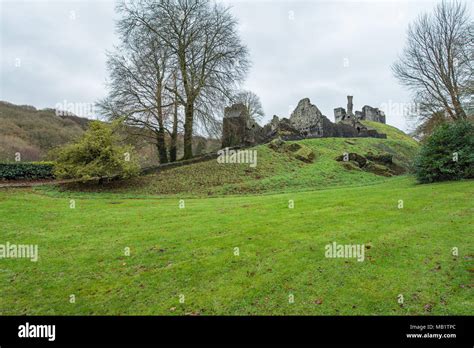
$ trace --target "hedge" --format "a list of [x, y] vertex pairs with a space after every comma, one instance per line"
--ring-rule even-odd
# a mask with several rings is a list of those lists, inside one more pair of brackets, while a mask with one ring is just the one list
[[30, 179], [46, 179], [54, 177], [53, 173], [54, 163], [50, 162], [16, 162], [12, 163], [0, 163], [0, 179], [7, 180]]

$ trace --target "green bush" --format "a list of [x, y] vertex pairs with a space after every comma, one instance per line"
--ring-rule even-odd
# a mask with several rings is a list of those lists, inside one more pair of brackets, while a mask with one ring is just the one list
[[415, 161], [415, 173], [419, 182], [423, 183], [427, 183], [439, 181], [467, 179], [474, 177], [474, 124], [468, 121], [460, 121], [446, 124], [437, 127], [433, 133], [422, 146], [418, 155]]
[[50, 162], [14, 162], [12, 163], [0, 163], [0, 178], [8, 180], [29, 179], [46, 179], [54, 177], [53, 172], [54, 167], [54, 163]]
[[94, 178], [129, 178], [138, 175], [140, 170], [137, 159], [131, 146], [119, 146], [117, 138], [114, 133], [118, 126], [117, 122], [111, 125], [96, 121], [90, 123], [90, 127], [77, 143], [70, 144], [57, 151], [56, 158], [55, 175], [59, 178], [67, 178], [78, 179], [84, 181]]

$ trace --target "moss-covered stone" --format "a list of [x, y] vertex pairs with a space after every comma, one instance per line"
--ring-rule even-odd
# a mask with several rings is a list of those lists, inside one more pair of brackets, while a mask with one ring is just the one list
[[[367, 162], [367, 159], [363, 156], [356, 153], [348, 153], [348, 160], [357, 162], [358, 166], [361, 168], [365, 166]], [[336, 161], [344, 161], [344, 155], [341, 155], [336, 158]]]
[[388, 153], [376, 154], [371, 153], [373, 152], [368, 152], [365, 156], [368, 160], [379, 163], [386, 164], [391, 164], [393, 161], [393, 155]]
[[292, 143], [290, 144], [285, 144], [285, 149], [291, 152], [296, 152], [300, 150], [300, 149], [304, 146], [298, 143]]
[[299, 150], [295, 152], [295, 158], [304, 162], [308, 163], [312, 163], [316, 157], [315, 154], [311, 148], [304, 146], [302, 146]]
[[359, 166], [358, 166], [357, 162], [349, 161], [347, 162], [343, 162], [342, 165], [345, 169], [350, 170], [360, 170]]
[[275, 138], [277, 139], [273, 139], [268, 145], [269, 148], [275, 151], [280, 151], [282, 150], [285, 143], [281, 138]]
[[373, 173], [377, 175], [389, 177], [394, 175], [393, 174], [389, 168], [383, 165], [372, 162], [368, 162], [364, 168], [365, 171]]

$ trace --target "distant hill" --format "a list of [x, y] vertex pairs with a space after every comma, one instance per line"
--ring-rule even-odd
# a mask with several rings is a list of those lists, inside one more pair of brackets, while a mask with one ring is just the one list
[[[39, 110], [32, 106], [26, 105], [17, 105], [0, 100], [0, 161], [15, 161], [15, 153], [20, 152], [22, 161], [35, 161], [47, 159], [48, 151], [54, 148], [76, 140], [85, 132], [91, 120], [73, 115], [57, 115], [55, 110], [50, 108]], [[123, 134], [124, 142], [132, 144], [138, 152], [142, 166], [155, 165], [159, 163], [157, 153], [156, 146], [147, 142], [141, 137]], [[217, 150], [220, 146], [220, 139], [207, 139], [197, 135], [193, 140], [193, 150], [196, 155]], [[182, 135], [179, 135], [178, 144], [178, 158], [183, 155], [182, 142]], [[139, 133], [134, 129], [133, 133]]]
[[35, 107], [26, 105], [15, 105], [4, 101], [0, 101], [0, 161], [13, 161], [15, 157], [15, 153], [19, 152], [23, 161], [34, 161], [43, 159], [49, 150], [57, 146], [65, 144], [76, 139], [81, 136], [88, 127], [89, 119], [73, 116], [58, 116], [54, 109], [49, 109], [37, 110]]

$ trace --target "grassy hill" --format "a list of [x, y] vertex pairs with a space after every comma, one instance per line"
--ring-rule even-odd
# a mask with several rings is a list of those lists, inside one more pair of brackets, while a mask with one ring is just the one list
[[167, 170], [159, 173], [142, 177], [122, 183], [113, 183], [104, 187], [92, 186], [88, 188], [69, 186], [68, 189], [83, 191], [110, 192], [126, 194], [149, 195], [166, 195], [175, 194], [181, 197], [255, 193], [270, 193], [300, 190], [313, 190], [336, 186], [367, 185], [385, 181], [386, 177], [361, 169], [354, 165], [347, 166], [335, 160], [345, 152], [364, 155], [368, 153], [393, 155], [393, 162], [404, 171], [408, 171], [418, 147], [417, 142], [399, 130], [391, 126], [367, 121], [367, 125], [387, 134], [388, 139], [362, 138], [332, 138], [310, 139], [295, 142], [314, 152], [315, 158], [314, 163], [306, 163], [298, 159], [289, 151], [274, 151], [267, 145], [261, 145], [252, 149], [257, 151], [257, 164], [254, 169], [247, 164], [218, 164], [217, 159]]
[[22, 106], [0, 101], [0, 161], [14, 161], [16, 151], [20, 153], [23, 161], [34, 161], [43, 159], [49, 150], [57, 146], [62, 145], [75, 139], [82, 135], [87, 126], [89, 120], [80, 117], [68, 116], [62, 117], [56, 115], [55, 110], [51, 109], [38, 110], [31, 106]]

